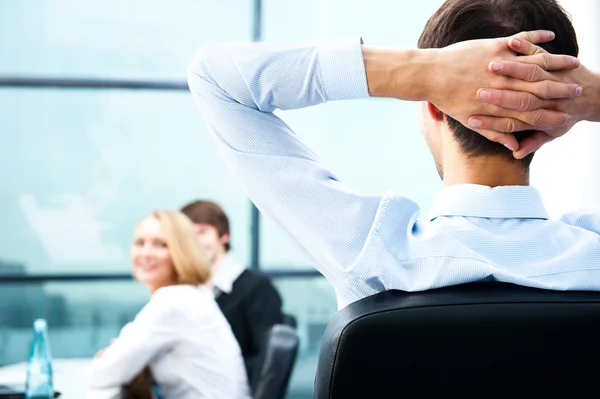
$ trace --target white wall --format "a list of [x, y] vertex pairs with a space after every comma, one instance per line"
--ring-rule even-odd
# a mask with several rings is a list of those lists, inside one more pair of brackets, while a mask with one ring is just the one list
[[[600, 123], [595, 123], [582, 122], [574, 127], [567, 135], [547, 145], [537, 153], [532, 165], [532, 185], [536, 186], [541, 192], [549, 212], [553, 216], [558, 216], [577, 207], [592, 205], [600, 206], [600, 158], [598, 157], [600, 148]], [[580, 59], [584, 65], [593, 70], [600, 71], [600, 25], [598, 21], [600, 17], [600, 2], [596, 0], [561, 0], [561, 4], [571, 14], [578, 37], [580, 48]]]

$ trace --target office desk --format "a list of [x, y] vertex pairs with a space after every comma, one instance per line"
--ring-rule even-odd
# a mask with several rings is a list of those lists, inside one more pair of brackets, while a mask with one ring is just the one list
[[[60, 399], [120, 399], [120, 389], [109, 389], [99, 390], [92, 392], [87, 390], [89, 377], [89, 366], [92, 359], [53, 359], [53, 381], [55, 390], [61, 393]], [[0, 367], [0, 384], [24, 384], [26, 377], [26, 362]]]

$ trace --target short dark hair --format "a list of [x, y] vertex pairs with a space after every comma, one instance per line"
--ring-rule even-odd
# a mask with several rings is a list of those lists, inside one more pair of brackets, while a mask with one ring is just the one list
[[[187, 216], [194, 224], [208, 224], [216, 228], [220, 237], [226, 234], [230, 234], [229, 219], [219, 204], [212, 201], [204, 200], [198, 200], [188, 204], [181, 208], [181, 212]], [[229, 242], [225, 244], [225, 250], [229, 251], [231, 247]]]
[[[553, 31], [556, 35], [555, 40], [539, 45], [550, 53], [578, 56], [579, 50], [575, 31], [568, 15], [556, 0], [447, 0], [428, 21], [419, 39], [418, 48], [442, 48], [462, 41], [510, 36], [520, 32], [543, 29]], [[510, 151], [500, 144], [489, 140], [464, 126], [454, 119], [448, 116], [449, 127], [464, 153], [470, 156], [501, 156], [514, 160]], [[523, 166], [528, 169], [534, 154], [530, 154], [523, 161]], [[532, 132], [527, 131], [514, 134], [519, 140]]]

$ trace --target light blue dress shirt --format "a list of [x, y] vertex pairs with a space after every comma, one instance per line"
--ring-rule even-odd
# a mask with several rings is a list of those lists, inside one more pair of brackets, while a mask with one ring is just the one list
[[457, 185], [443, 189], [434, 200], [431, 214], [423, 217], [417, 204], [402, 194], [390, 191], [378, 196], [360, 194], [342, 183], [273, 111], [309, 107], [329, 101], [369, 98], [360, 41], [356, 39], [310, 44], [253, 43], [209, 45], [198, 51], [188, 71], [188, 82], [195, 101], [211, 131], [218, 149], [233, 173], [262, 213], [273, 219], [335, 288], [340, 308], [361, 298], [390, 289], [418, 291], [482, 280], [494, 280], [553, 290], [600, 290], [600, 210], [594, 209], [566, 215], [559, 220], [549, 220], [539, 193], [534, 188], [522, 186], [491, 187], [472, 185]]

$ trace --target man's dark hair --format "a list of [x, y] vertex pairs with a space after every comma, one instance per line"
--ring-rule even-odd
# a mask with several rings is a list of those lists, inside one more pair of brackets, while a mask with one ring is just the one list
[[[447, 0], [428, 21], [418, 41], [418, 48], [442, 48], [462, 41], [510, 36], [523, 31], [530, 31], [542, 29], [553, 31], [556, 36], [553, 41], [538, 45], [550, 53], [578, 56], [579, 50], [575, 31], [568, 15], [556, 0]], [[503, 156], [514, 161], [511, 153], [503, 145], [488, 140], [483, 136], [467, 128], [452, 118], [448, 117], [449, 126], [464, 153], [470, 156]], [[522, 160], [524, 168], [528, 169], [534, 155], [531, 154]], [[531, 133], [530, 130], [514, 134], [518, 140]]]
[[[220, 237], [230, 232], [229, 219], [221, 207], [221, 206], [214, 202], [205, 200], [198, 200], [188, 204], [181, 208], [181, 212], [187, 216], [194, 224], [207, 224], [216, 228]], [[230, 250], [230, 244], [226, 242], [225, 247], [226, 252]]]

